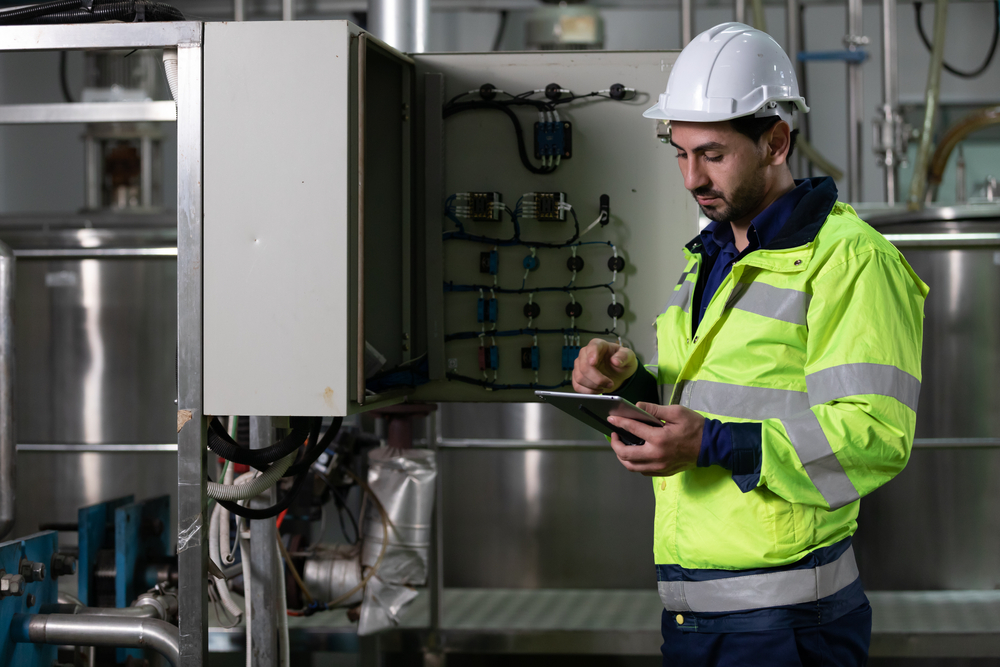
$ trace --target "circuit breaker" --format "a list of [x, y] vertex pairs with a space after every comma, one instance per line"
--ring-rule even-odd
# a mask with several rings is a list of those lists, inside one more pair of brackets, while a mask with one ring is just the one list
[[672, 153], [641, 113], [664, 87], [676, 53], [607, 52], [404, 55], [344, 21], [207, 24], [204, 37], [205, 407], [208, 414], [342, 415], [401, 400], [520, 401], [533, 398], [533, 389], [566, 387], [577, 352], [594, 336], [624, 342], [648, 360], [655, 351], [651, 326], [683, 266], [680, 247], [697, 233], [696, 206], [683, 187]]

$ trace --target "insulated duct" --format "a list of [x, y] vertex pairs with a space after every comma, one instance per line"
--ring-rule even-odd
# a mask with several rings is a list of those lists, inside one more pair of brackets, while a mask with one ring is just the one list
[[386, 43], [404, 53], [421, 53], [426, 51], [429, 19], [429, 0], [368, 0], [368, 31]]

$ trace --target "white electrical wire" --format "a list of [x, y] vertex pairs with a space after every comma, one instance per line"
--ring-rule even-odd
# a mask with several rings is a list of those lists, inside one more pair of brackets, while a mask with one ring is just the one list
[[253, 663], [252, 644], [252, 620], [251, 589], [252, 585], [251, 576], [249, 539], [240, 538], [240, 544], [244, 583], [245, 605], [246, 667], [254, 667]]
[[[220, 523], [224, 510], [221, 505], [216, 505], [211, 517], [209, 531], [209, 557], [217, 564], [221, 563], [220, 554]], [[242, 616], [243, 610], [233, 601], [225, 578], [217, 579], [212, 578], [222, 603], [226, 610], [237, 619]]]
[[263, 474], [249, 482], [229, 485], [207, 482], [207, 495], [213, 499], [231, 501], [245, 500], [256, 497], [276, 484], [293, 463], [298, 454], [296, 450], [271, 465]]
[[[277, 593], [279, 606], [278, 611], [279, 618], [278, 618], [280, 662], [280, 667], [290, 667], [290, 653], [288, 621], [285, 578], [284, 573], [284, 563], [282, 555], [275, 541], [274, 547], [276, 554], [278, 589]], [[278, 534], [277, 539], [281, 539], [280, 534]]]

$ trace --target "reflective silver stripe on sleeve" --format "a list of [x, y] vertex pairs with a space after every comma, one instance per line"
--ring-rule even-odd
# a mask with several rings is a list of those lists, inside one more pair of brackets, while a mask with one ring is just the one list
[[734, 308], [766, 317], [799, 325], [805, 325], [808, 308], [812, 296], [807, 293], [796, 290], [775, 287], [766, 283], [754, 282], [741, 289], [738, 284], [726, 305]]
[[679, 402], [683, 406], [695, 410], [721, 416], [758, 420], [773, 418], [784, 418], [796, 415], [809, 408], [809, 398], [806, 392], [738, 385], [701, 380], [685, 382]]
[[674, 384], [662, 384], [658, 386], [659, 396], [659, 401], [661, 405], [668, 405], [672, 394], [674, 389]]
[[829, 505], [832, 511], [857, 500], [859, 496], [835, 454], [815, 414], [811, 410], [807, 410], [790, 419], [783, 419], [782, 424], [804, 468], [814, 485]]
[[834, 594], [856, 581], [859, 575], [852, 546], [835, 561], [815, 568], [749, 575], [704, 581], [658, 582], [658, 591], [665, 609], [671, 612], [734, 612], [813, 602]]
[[693, 283], [687, 280], [674, 292], [664, 309], [664, 312], [671, 307], [676, 306], [681, 307], [684, 312], [689, 312], [689, 298], [693, 289]]
[[894, 366], [869, 363], [855, 363], [836, 366], [812, 373], [806, 376], [810, 402], [814, 406], [851, 396], [866, 395], [880, 395], [894, 398], [916, 412], [921, 384], [917, 378]]

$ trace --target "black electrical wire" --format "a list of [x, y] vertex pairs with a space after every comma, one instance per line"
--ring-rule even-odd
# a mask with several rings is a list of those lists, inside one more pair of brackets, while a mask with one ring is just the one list
[[[970, 79], [980, 76], [990, 65], [995, 54], [1000, 38], [1000, 0], [992, 4], [994, 8], [993, 29], [993, 35], [988, 53], [983, 63], [976, 70], [969, 72], [959, 70], [945, 62], [942, 62], [944, 69], [957, 77]], [[914, 5], [916, 25], [919, 36], [928, 51], [932, 51], [932, 46], [925, 33], [922, 21], [922, 2], [916, 1]]]
[[259, 470], [263, 470], [270, 464], [290, 454], [303, 444], [310, 432], [308, 424], [303, 425], [301, 420], [296, 419], [290, 432], [279, 442], [263, 449], [249, 449], [242, 447], [231, 438], [219, 421], [217, 417], [213, 417], [209, 424], [208, 439], [208, 446], [215, 453], [232, 462], [251, 466]]
[[62, 94], [65, 102], [72, 103], [75, 101], [71, 94], [68, 83], [67, 76], [67, 51], [60, 51], [59, 70], [59, 75]]
[[517, 142], [518, 153], [523, 166], [532, 173], [541, 175], [553, 173], [555, 167], [537, 167], [530, 162], [525, 144], [524, 134], [519, 120], [515, 113], [510, 109], [508, 103], [503, 103], [483, 101], [469, 101], [471, 102], [458, 103], [445, 107], [443, 111], [443, 118], [446, 119], [457, 113], [473, 110], [497, 110], [506, 114], [514, 126]]
[[321, 440], [308, 448], [302, 460], [292, 468], [298, 467], [301, 471], [296, 477], [292, 487], [282, 499], [270, 507], [261, 509], [244, 507], [235, 502], [220, 500], [216, 500], [222, 507], [236, 515], [251, 520], [261, 520], [275, 517], [290, 506], [300, 492], [304, 482], [308, 476], [309, 468], [335, 437], [339, 431], [343, 421], [343, 417], [336, 417]]
[[7, 10], [0, 12], [0, 24], [10, 25], [8, 24], [30, 23], [33, 19], [47, 15], [73, 9], [77, 9], [83, 6], [82, 0], [57, 0], [52, 2], [48, 2]]
[[32, 22], [40, 24], [73, 23], [85, 23], [109, 21], [113, 20], [129, 22], [184, 21], [184, 15], [177, 9], [165, 4], [148, 0], [131, 0], [101, 1], [95, 0], [93, 10], [78, 9], [71, 11], [45, 15]]
[[453, 373], [447, 373], [446, 376], [448, 380], [456, 381], [483, 387], [493, 390], [527, 389], [546, 390], [558, 389], [567, 386], [571, 385], [571, 381], [564, 381], [556, 385], [543, 385], [534, 383], [514, 384], [498, 384], [492, 381], [479, 379]]
[[355, 536], [354, 540], [347, 539], [351, 545], [356, 545], [360, 538], [359, 522], [355, 517], [353, 513], [347, 505], [347, 500], [335, 485], [324, 475], [319, 475], [320, 479], [328, 486], [335, 498], [338, 514], [338, 520], [343, 535], [347, 538], [347, 532], [343, 520], [343, 514], [346, 513], [352, 525]]
[[332, 443], [337, 434], [338, 434], [343, 422], [343, 417], [336, 417], [333, 421], [327, 431], [321, 439], [317, 441], [313, 440], [315, 444], [307, 447], [302, 459], [291, 466], [285, 473], [284, 477], [294, 476], [308, 471], [311, 466], [319, 457]]

